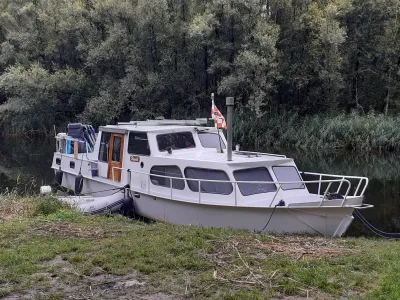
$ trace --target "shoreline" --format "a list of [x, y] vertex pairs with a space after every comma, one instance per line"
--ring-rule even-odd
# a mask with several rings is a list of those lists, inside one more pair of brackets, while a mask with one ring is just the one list
[[372, 238], [327, 238], [314, 236], [261, 234], [240, 230], [179, 226], [157, 222], [146, 223], [117, 215], [83, 216], [63, 206], [53, 198], [6, 196], [0, 197], [0, 271], [0, 293], [6, 300], [18, 297], [36, 297], [42, 299], [63, 299], [69, 297], [81, 298], [130, 299], [134, 295], [146, 299], [297, 299], [297, 297], [320, 299], [350, 298], [355, 299], [396, 299], [400, 293], [398, 285], [400, 262], [399, 256], [400, 246], [399, 242]]

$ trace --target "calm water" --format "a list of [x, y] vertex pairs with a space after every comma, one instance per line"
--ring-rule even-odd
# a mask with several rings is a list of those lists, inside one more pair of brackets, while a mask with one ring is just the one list
[[[363, 211], [363, 215], [379, 229], [390, 232], [400, 232], [400, 155], [392, 154], [367, 154], [360, 152], [330, 153], [306, 150], [282, 150], [273, 151], [295, 159], [300, 171], [318, 172], [336, 174], [342, 174], [368, 177], [370, 182], [365, 195], [365, 203], [373, 204], [375, 208]], [[4, 140], [0, 141], [0, 193], [16, 187], [21, 191], [38, 191], [41, 185], [51, 184], [53, 179], [53, 173], [50, 167], [53, 152], [55, 148], [53, 139], [39, 141], [35, 140]], [[359, 221], [354, 221], [347, 234], [352, 236], [369, 235], [368, 231], [363, 228]]]

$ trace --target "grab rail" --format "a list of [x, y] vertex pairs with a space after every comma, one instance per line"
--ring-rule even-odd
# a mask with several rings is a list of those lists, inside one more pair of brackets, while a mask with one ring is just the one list
[[[304, 172], [300, 171], [300, 174], [307, 175], [318, 176], [321, 181], [323, 177], [340, 178], [349, 180], [353, 179], [358, 180], [358, 181], [355, 192], [352, 196], [363, 196], [367, 187], [369, 183], [369, 179], [366, 177], [357, 176], [337, 175], [328, 174], [311, 172]], [[336, 192], [337, 193], [339, 193], [342, 186], [340, 183]], [[363, 183], [364, 182], [366, 183], [365, 184], [363, 188], [359, 194], [358, 193]], [[319, 187], [318, 193], [320, 193], [320, 184]]]
[[169, 176], [154, 174], [138, 171], [130, 170], [126, 171], [147, 176], [147, 191], [150, 195], [150, 177], [152, 176], [160, 178], [164, 178], [169, 179], [169, 185], [170, 191], [169, 196], [172, 201], [173, 197], [173, 180], [192, 181], [197, 181], [198, 187], [198, 203], [201, 203], [202, 200], [201, 195], [202, 194], [201, 187], [201, 182], [226, 183], [233, 184], [234, 198], [234, 203], [237, 207], [237, 193], [236, 189], [238, 184], [273, 184], [278, 185], [278, 187], [273, 198], [269, 204], [269, 208], [272, 206], [283, 185], [288, 184], [304, 184], [317, 183], [319, 184], [324, 183], [328, 183], [328, 187], [325, 189], [324, 194], [320, 201], [319, 206], [322, 206], [323, 202], [327, 200], [327, 196], [329, 192], [331, 185], [336, 182], [342, 186], [344, 182], [348, 185], [342, 201], [341, 206], [343, 206], [348, 196], [351, 189], [351, 182], [345, 178], [338, 179], [324, 180], [313, 180], [307, 181], [303, 180], [297, 181], [280, 182], [274, 181], [240, 181], [218, 180], [201, 179]]

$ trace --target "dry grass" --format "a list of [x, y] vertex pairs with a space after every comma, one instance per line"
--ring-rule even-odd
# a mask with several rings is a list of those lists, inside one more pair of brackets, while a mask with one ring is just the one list
[[400, 250], [400, 243], [381, 240], [353, 239], [332, 239], [304, 236], [278, 236], [215, 228], [199, 228], [195, 226], [177, 226], [160, 223], [147, 224], [118, 216], [85, 216], [61, 207], [50, 198], [31, 197], [19, 199], [8, 196], [2, 198], [1, 207], [6, 209], [0, 227], [0, 295], [15, 297], [32, 296], [50, 299], [77, 298], [98, 299], [105, 295], [110, 299], [128, 299], [133, 292], [139, 289], [141, 298], [162, 296], [166, 299], [186, 298], [205, 299], [269, 299], [297, 297], [320, 299], [354, 298], [395, 299], [400, 292], [394, 283], [399, 280], [400, 260], [398, 254]]
[[89, 238], [93, 237], [98, 238], [103, 238], [112, 236], [113, 234], [109, 232], [100, 227], [93, 227], [89, 228], [86, 226], [80, 226], [76, 224], [65, 222], [50, 222], [42, 226], [35, 228], [35, 229], [39, 234], [48, 235], [53, 235], [67, 237], [72, 237]]
[[14, 193], [9, 193], [5, 194], [0, 194], [0, 220], [4, 221], [24, 217], [31, 217], [34, 213], [36, 209], [37, 205], [34, 197], [22, 197]]
[[361, 251], [359, 250], [345, 248], [345, 240], [334, 240], [315, 237], [297, 236], [282, 236], [281, 238], [273, 237], [274, 242], [262, 242], [257, 240], [250, 246], [256, 249], [265, 249], [272, 252], [286, 255], [298, 259], [311, 259], [329, 257], [333, 257], [350, 254], [358, 253]]

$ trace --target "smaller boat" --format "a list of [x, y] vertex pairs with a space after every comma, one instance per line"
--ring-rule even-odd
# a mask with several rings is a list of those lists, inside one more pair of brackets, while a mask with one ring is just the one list
[[92, 196], [59, 196], [58, 199], [65, 203], [69, 204], [73, 208], [78, 211], [88, 215], [100, 214], [110, 212], [116, 212], [120, 210], [125, 200], [124, 191], [118, 191], [117, 193], [107, 196], [98, 197]]

